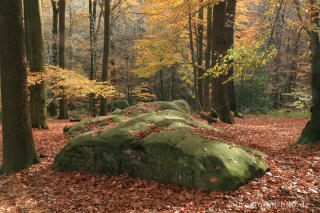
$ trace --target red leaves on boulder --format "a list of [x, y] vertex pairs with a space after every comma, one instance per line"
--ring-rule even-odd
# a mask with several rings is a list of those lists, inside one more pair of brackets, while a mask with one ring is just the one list
[[142, 139], [147, 136], [153, 133], [156, 133], [162, 131], [160, 130], [164, 130], [168, 127], [164, 126], [157, 126], [153, 124], [149, 127], [151, 128], [147, 131], [142, 130], [134, 132], [135, 135], [137, 139]]
[[213, 183], [217, 181], [217, 178], [213, 176], [210, 178], [210, 182]]

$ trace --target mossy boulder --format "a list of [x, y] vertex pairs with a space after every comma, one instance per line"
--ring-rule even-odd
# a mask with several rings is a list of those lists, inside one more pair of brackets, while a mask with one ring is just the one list
[[92, 173], [104, 173], [108, 175], [117, 175], [126, 173], [133, 177], [172, 183], [183, 185], [205, 191], [231, 191], [253, 178], [263, 174], [269, 168], [258, 158], [251, 155], [239, 146], [217, 140], [208, 140], [206, 134], [202, 130], [214, 131], [216, 134], [227, 135], [222, 132], [211, 127], [193, 118], [190, 113], [190, 109], [184, 101], [158, 102], [133, 106], [123, 110], [114, 112], [108, 119], [114, 116], [122, 116], [119, 125], [98, 133], [94, 129], [73, 138], [56, 156], [54, 167], [57, 171], [72, 171], [77, 170]]

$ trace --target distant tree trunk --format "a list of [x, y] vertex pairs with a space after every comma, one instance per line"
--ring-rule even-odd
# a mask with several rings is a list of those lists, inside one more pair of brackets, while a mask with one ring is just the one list
[[73, 65], [73, 53], [74, 49], [73, 38], [73, 24], [74, 26], [73, 19], [73, 11], [71, 6], [70, 5], [68, 9], [69, 13], [69, 37], [71, 41], [70, 47], [69, 50], [69, 61], [68, 65], [69, 64], [68, 68], [71, 70]]
[[317, 31], [315, 30], [315, 26], [319, 26], [319, 14], [318, 9], [316, 6], [316, 0], [309, 0], [310, 2], [311, 20], [314, 25], [312, 31], [310, 32], [311, 42], [311, 53], [312, 57], [311, 66], [312, 74], [311, 78], [312, 98], [312, 106], [311, 110], [312, 114], [311, 119], [303, 130], [301, 135], [299, 139], [297, 140], [296, 144], [305, 144], [312, 145], [320, 140], [320, 46], [319, 35]]
[[[210, 5], [208, 5], [207, 10], [207, 43], [205, 59], [205, 66], [206, 70], [209, 70], [211, 65], [211, 61], [212, 43], [212, 6]], [[209, 111], [210, 109], [210, 78], [208, 75], [206, 78], [205, 76], [204, 89], [204, 109], [205, 111]]]
[[18, 0], [2, 0], [0, 3], [0, 44], [1, 78], [2, 117], [2, 130], [3, 158], [2, 171], [7, 174], [10, 174], [29, 167], [33, 164], [40, 162], [34, 147], [28, 103], [27, 88], [27, 75], [25, 55], [25, 46], [22, 16], [22, 1]]
[[[225, 24], [226, 2], [220, 2], [213, 7], [213, 22], [212, 37], [213, 47], [214, 47], [212, 56], [213, 60], [213, 65], [218, 62], [220, 56], [226, 55], [227, 50], [226, 33]], [[212, 97], [213, 101], [212, 105], [218, 115], [220, 120], [223, 122], [232, 124], [234, 121], [232, 116], [230, 112], [230, 108], [229, 103], [227, 96], [227, 88], [225, 84], [222, 83], [227, 80], [227, 76], [223, 73], [220, 77], [214, 78], [213, 82]]]
[[57, 47], [58, 39], [58, 20], [59, 10], [57, 6], [57, 2], [55, 0], [51, 0], [52, 6], [53, 17], [52, 26], [53, 26], [52, 31], [53, 37], [52, 48], [51, 63], [56, 66], [57, 64], [58, 66], [58, 51]]
[[163, 74], [163, 68], [161, 68], [159, 72], [159, 80], [160, 88], [159, 86], [160, 92], [160, 101], [164, 101], [164, 89]]
[[193, 69], [194, 79], [194, 86], [195, 100], [197, 105], [198, 111], [202, 111], [202, 107], [200, 101], [199, 102], [198, 85], [198, 70], [196, 66], [196, 61], [195, 56], [194, 45], [192, 27], [192, 19], [191, 8], [191, 4], [190, 0], [189, 1], [189, 12], [188, 16], [189, 36], [189, 43], [191, 54], [191, 60]]
[[[59, 65], [58, 64], [58, 48], [57, 50], [58, 42], [58, 20], [59, 10], [57, 4], [58, 3], [54, 0], [51, 0], [53, 17], [52, 18], [52, 32], [53, 36], [52, 45], [52, 51], [50, 59], [51, 61], [50, 63], [55, 66]], [[52, 117], [57, 115], [56, 104], [54, 101], [51, 101], [48, 106], [48, 109], [47, 107], [50, 116], [52, 116]]]
[[[226, 37], [227, 47], [228, 49], [233, 48], [234, 42], [234, 28], [235, 20], [236, 4], [236, 0], [228, 0], [227, 2], [226, 15]], [[230, 107], [231, 111], [233, 111], [235, 116], [239, 118], [239, 116], [236, 104], [235, 91], [234, 81], [232, 78], [227, 84], [227, 96], [230, 100]], [[232, 77], [233, 75], [233, 64], [228, 71], [228, 78]], [[233, 60], [228, 63], [233, 63]]]
[[[96, 53], [95, 46], [96, 46], [94, 37], [96, 36], [94, 35], [96, 20], [96, 16], [97, 0], [89, 0], [89, 12], [90, 26], [89, 26], [90, 42], [90, 80], [94, 80], [95, 76], [95, 69]], [[95, 103], [94, 94], [91, 93], [90, 96], [89, 106], [90, 110], [90, 115], [94, 117], [96, 116], [96, 112]]]
[[[200, 23], [198, 27], [198, 33], [197, 48], [198, 52], [197, 57], [197, 62], [199, 67], [198, 70], [198, 93], [199, 101], [203, 110], [204, 107], [204, 89], [205, 79], [203, 78], [202, 77], [204, 73], [204, 69], [202, 68], [203, 54], [203, 40], [204, 28], [203, 23], [204, 13], [204, 9], [201, 5], [201, 7], [199, 11], [199, 19]], [[200, 0], [201, 4], [203, 1], [204, 0]]]
[[176, 99], [176, 93], [175, 89], [176, 91], [175, 80], [175, 65], [172, 66], [171, 79], [171, 96], [170, 100], [173, 101]]
[[[110, 0], [105, 0], [104, 5], [105, 3], [104, 14], [104, 52], [103, 56], [102, 75], [102, 79], [100, 79], [104, 82], [107, 82], [108, 80], [108, 73], [109, 75], [108, 69], [109, 61], [110, 41], [110, 34], [111, 28], [110, 23], [111, 11], [110, 4]], [[107, 114], [107, 109], [106, 98], [102, 97], [101, 98], [100, 111], [100, 115], [102, 116]]]
[[[59, 67], [64, 68], [65, 68], [65, 0], [59, 0], [59, 45]], [[59, 119], [68, 119], [67, 104], [67, 99], [64, 95], [59, 101]]]
[[[37, 0], [35, 1], [24, 1], [25, 21], [26, 46], [28, 62], [30, 63], [31, 72], [43, 72], [44, 58], [44, 39], [42, 17], [42, 13], [41, 0]], [[45, 86], [44, 82], [39, 84], [29, 87], [30, 93], [30, 107], [31, 119], [32, 127], [42, 129], [48, 129], [46, 98], [46, 93]]]
[[53, 117], [57, 115], [56, 104], [55, 105], [54, 101], [51, 101], [48, 105], [47, 110], [49, 114], [49, 116]]

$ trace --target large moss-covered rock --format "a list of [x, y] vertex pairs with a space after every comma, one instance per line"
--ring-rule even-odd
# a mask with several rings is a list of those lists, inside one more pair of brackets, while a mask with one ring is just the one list
[[204, 191], [231, 191], [251, 179], [262, 174], [267, 170], [267, 166], [256, 157], [252, 156], [242, 148], [216, 140], [208, 140], [203, 130], [213, 131], [218, 134], [225, 134], [191, 117], [189, 106], [183, 100], [173, 102], [157, 102], [139, 105], [116, 111], [111, 115], [107, 117], [108, 121], [113, 118], [118, 118], [119, 125], [98, 133], [93, 129], [73, 138], [60, 152], [55, 159], [54, 168], [59, 171], [71, 171], [78, 170], [93, 173], [104, 173], [110, 175], [118, 175], [122, 173], [127, 173], [131, 176], [163, 182], [174, 183], [200, 189]]

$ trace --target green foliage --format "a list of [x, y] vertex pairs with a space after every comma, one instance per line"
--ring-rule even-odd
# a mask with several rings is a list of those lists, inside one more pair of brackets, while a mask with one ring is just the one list
[[245, 112], [265, 112], [269, 111], [272, 107], [272, 103], [273, 103], [270, 97], [267, 93], [267, 84], [269, 80], [265, 75], [261, 73], [257, 73], [255, 77], [242, 82], [241, 84], [237, 84], [235, 89], [236, 93], [236, 102], [238, 105], [239, 110]]
[[286, 118], [303, 117], [310, 117], [311, 115], [311, 113], [309, 112], [289, 112], [277, 111], [273, 111], [265, 114], [261, 114], [251, 115], [254, 116], [262, 117], [279, 118]]

